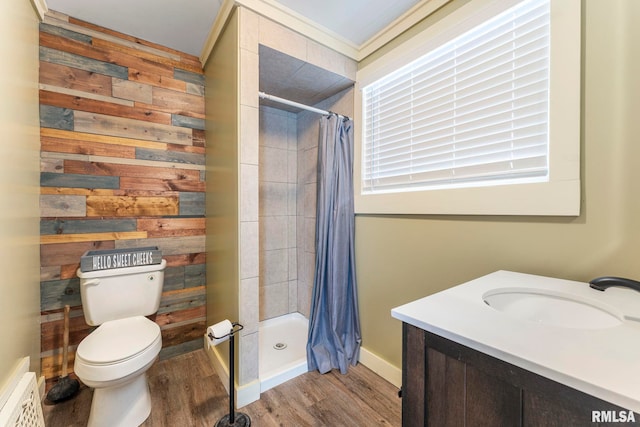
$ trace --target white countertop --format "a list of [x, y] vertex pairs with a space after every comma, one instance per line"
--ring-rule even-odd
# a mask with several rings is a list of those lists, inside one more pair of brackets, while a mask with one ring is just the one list
[[[499, 271], [393, 309], [391, 313], [394, 318], [495, 357], [522, 368], [640, 414], [640, 292], [625, 288], [611, 287], [604, 292], [592, 289], [585, 283], [505, 271]], [[622, 320], [620, 324], [609, 327], [589, 329], [563, 327], [521, 319], [491, 307], [483, 301], [484, 294], [498, 288], [526, 288], [574, 295], [582, 301], [593, 301], [594, 305], [605, 306]]]

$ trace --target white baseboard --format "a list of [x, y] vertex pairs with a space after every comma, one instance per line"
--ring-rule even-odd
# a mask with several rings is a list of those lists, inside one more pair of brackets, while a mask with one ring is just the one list
[[[224, 362], [215, 346], [211, 346], [206, 335], [204, 337], [204, 349], [214, 369], [222, 382], [228, 394], [229, 394], [229, 371], [228, 367]], [[239, 387], [237, 383], [235, 385], [235, 401], [237, 409], [260, 399], [260, 382], [257, 380], [245, 385]]]
[[365, 348], [361, 346], [360, 351], [360, 357], [359, 362], [395, 386], [400, 388], [402, 383], [402, 370], [391, 364]]
[[256, 380], [250, 383], [236, 388], [236, 408], [238, 409], [244, 406], [256, 401], [260, 399], [260, 380]]
[[[398, 368], [365, 348], [361, 346], [359, 362], [398, 388], [400, 388], [402, 383], [402, 370]], [[214, 369], [218, 375], [228, 393], [229, 393], [229, 373], [228, 368], [221, 357], [216, 347], [209, 345], [206, 335], [204, 338], [204, 349]], [[241, 386], [236, 385], [236, 407], [240, 408], [248, 404], [260, 399], [260, 381], [256, 380], [248, 384]]]

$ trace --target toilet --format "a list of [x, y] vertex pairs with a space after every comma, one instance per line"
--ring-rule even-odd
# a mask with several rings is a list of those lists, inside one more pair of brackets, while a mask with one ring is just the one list
[[82, 382], [94, 390], [88, 427], [125, 427], [138, 426], [146, 420], [151, 410], [151, 401], [146, 372], [156, 360], [162, 346], [161, 332], [157, 324], [145, 317], [158, 311], [161, 297], [166, 259], [159, 264], [85, 272], [78, 271], [84, 315], [87, 324], [98, 327], [80, 342], [76, 351], [74, 366], [75, 373]]

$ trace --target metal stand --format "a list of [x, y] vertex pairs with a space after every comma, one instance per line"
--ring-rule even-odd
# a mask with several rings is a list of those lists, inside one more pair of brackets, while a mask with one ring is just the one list
[[232, 328], [228, 334], [221, 337], [216, 337], [209, 333], [209, 337], [213, 339], [220, 339], [229, 336], [229, 398], [229, 413], [216, 422], [215, 427], [247, 427], [251, 426], [251, 421], [249, 416], [244, 413], [238, 412], [235, 411], [235, 404], [234, 357], [235, 348], [234, 343], [234, 335], [244, 327], [236, 322], [232, 323]]

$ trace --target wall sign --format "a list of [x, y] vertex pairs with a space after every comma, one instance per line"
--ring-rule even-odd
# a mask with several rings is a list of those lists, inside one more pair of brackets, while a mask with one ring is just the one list
[[160, 264], [162, 259], [162, 253], [157, 246], [148, 247], [90, 251], [85, 252], [81, 257], [80, 268], [81, 272], [85, 272], [112, 269], [140, 266], [156, 264]]

